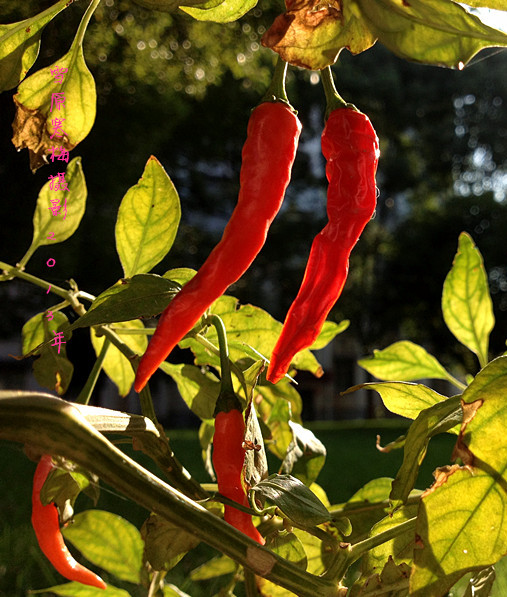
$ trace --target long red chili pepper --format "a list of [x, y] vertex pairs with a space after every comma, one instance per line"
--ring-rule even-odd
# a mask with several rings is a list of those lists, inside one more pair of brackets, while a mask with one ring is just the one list
[[301, 287], [287, 314], [281, 334], [274, 348], [266, 377], [274, 384], [286, 374], [293, 358], [297, 353], [313, 344], [320, 332], [328, 313], [340, 296], [348, 274], [349, 256], [364, 228], [373, 215], [376, 205], [376, 193], [375, 176], [379, 154], [378, 138], [368, 117], [364, 114], [350, 107], [340, 107], [332, 111], [326, 123], [322, 136], [322, 151], [326, 160], [326, 175], [329, 182], [327, 201], [328, 223], [316, 237], [313, 242]]
[[[245, 450], [243, 446], [245, 431], [245, 424], [242, 412], [235, 408], [227, 412], [220, 412], [216, 414], [212, 459], [217, 479], [219, 493], [243, 506], [249, 506], [246, 491], [243, 485], [243, 468], [245, 457]], [[264, 544], [264, 540], [252, 522], [252, 517], [247, 513], [239, 510], [232, 506], [224, 505], [224, 520], [260, 544]]]
[[32, 523], [39, 546], [56, 570], [67, 579], [106, 590], [107, 585], [99, 576], [77, 562], [66, 547], [60, 530], [58, 512], [56, 506], [52, 503], [43, 505], [40, 499], [40, 492], [48, 475], [53, 468], [52, 460], [50, 455], [43, 455], [35, 471], [32, 496]]
[[197, 323], [208, 307], [225, 292], [228, 287], [243, 275], [264, 245], [269, 227], [281, 206], [290, 177], [302, 124], [287, 103], [266, 101], [254, 109], [248, 123], [247, 139], [242, 150], [242, 163], [240, 175], [240, 191], [237, 205], [224, 231], [222, 238], [194, 277], [180, 291], [163, 312], [149, 345], [139, 364], [134, 385], [136, 391], [140, 392], [152, 375], [177, 344]]

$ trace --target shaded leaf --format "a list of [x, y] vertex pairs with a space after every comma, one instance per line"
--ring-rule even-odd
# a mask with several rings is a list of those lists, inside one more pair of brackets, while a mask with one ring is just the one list
[[91, 562], [120, 579], [139, 584], [142, 562], [143, 544], [139, 531], [129, 522], [116, 514], [99, 510], [88, 510], [76, 515], [73, 524], [63, 530], [64, 536]]
[[459, 341], [477, 355], [482, 367], [488, 362], [488, 353], [489, 335], [494, 325], [494, 318], [486, 274], [481, 255], [470, 236], [466, 233], [461, 233], [459, 239], [458, 250], [454, 259], [453, 265], [444, 283], [442, 299], [442, 309], [445, 322], [449, 329]]
[[172, 569], [184, 556], [189, 551], [199, 544], [200, 540], [187, 531], [161, 518], [155, 514], [151, 514], [149, 518], [145, 521], [141, 529], [141, 536], [144, 542], [144, 559], [149, 562], [153, 569], [157, 571]]
[[371, 597], [405, 597], [410, 593], [407, 593], [410, 573], [410, 567], [405, 563], [401, 563], [400, 565], [396, 565], [393, 558], [389, 558], [380, 574], [374, 574], [366, 578], [360, 579], [351, 589], [349, 597], [357, 597], [365, 595]]
[[407, 3], [396, 0], [358, 0], [357, 2], [364, 20], [371, 32], [383, 44], [399, 57], [412, 61], [457, 68], [461, 68], [481, 49], [493, 46], [507, 46], [507, 35], [482, 23], [478, 17], [472, 14], [459, 4], [448, 0], [411, 0]]
[[179, 197], [171, 180], [157, 159], [152, 155], [147, 162], [142, 176], [138, 183], [129, 189], [122, 200], [119, 210], [115, 230], [116, 246], [126, 278], [137, 274], [147, 273], [164, 258], [172, 246], [178, 229], [181, 213]]
[[[111, 344], [108, 350], [102, 365], [105, 372], [108, 376], [116, 385], [121, 396], [126, 396], [129, 392], [133, 383], [135, 375], [131, 363], [121, 352], [117, 347]], [[143, 354], [147, 346], [147, 337], [143, 334], [144, 326], [140, 320], [134, 320], [127, 322], [116, 322], [112, 328], [116, 333], [121, 334], [122, 329], [134, 330], [138, 329], [141, 333], [138, 335], [126, 334], [121, 337], [122, 341], [134, 351], [138, 354]], [[90, 328], [91, 338], [92, 344], [97, 357], [99, 356], [105, 337], [99, 336], [94, 328]]]
[[496, 579], [495, 567], [491, 566], [473, 573], [463, 597], [489, 597]]
[[[27, 147], [30, 157], [30, 166], [33, 172], [47, 162], [47, 157], [51, 152], [51, 148], [61, 146], [70, 151], [87, 136], [94, 123], [96, 111], [96, 92], [94, 79], [87, 67], [84, 59], [82, 45], [78, 34], [75, 39], [68, 53], [51, 65], [38, 71], [23, 81], [18, 88], [18, 92], [14, 97], [16, 113], [13, 125], [13, 144], [19, 150]], [[57, 111], [52, 104], [53, 93], [64, 93], [65, 103]], [[62, 83], [58, 83], [51, 72], [59, 68], [67, 70]], [[63, 122], [60, 130], [54, 127], [52, 122], [56, 117]]]
[[288, 518], [300, 525], [309, 526], [317, 525], [330, 520], [330, 515], [326, 508], [313, 492], [305, 485], [300, 481], [290, 475], [273, 475], [254, 486], [252, 490], [257, 498], [262, 498], [268, 502], [277, 506], [280, 511]]
[[180, 288], [176, 283], [163, 277], [152, 274], [139, 274], [127, 279], [122, 279], [99, 295], [93, 302], [86, 313], [75, 321], [69, 328], [72, 329], [102, 324], [129, 321], [141, 317], [148, 317], [157, 315], [163, 311]]
[[246, 448], [243, 469], [243, 477], [247, 486], [251, 486], [255, 485], [268, 476], [268, 466], [264, 443], [259, 423], [255, 409], [250, 401], [245, 413], [245, 431], [244, 444]]
[[31, 590], [30, 594], [50, 593], [59, 597], [130, 597], [130, 594], [126, 591], [108, 584], [105, 590], [90, 586], [88, 586], [78, 582], [72, 582], [61, 585], [52, 586], [46, 589], [38, 590]]
[[281, 470], [285, 473], [290, 473], [306, 485], [309, 486], [316, 480], [325, 462], [326, 454], [326, 448], [318, 438], [309, 430], [297, 423], [290, 421], [288, 423], [292, 432], [292, 440], [287, 449], [287, 453], [282, 464]]
[[60, 0], [59, 2], [33, 17], [15, 23], [0, 25], [0, 92], [13, 88], [24, 78], [37, 58], [40, 46], [40, 40], [44, 27], [58, 14], [68, 6], [68, 0]]
[[190, 574], [190, 579], [196, 581], [209, 580], [223, 575], [230, 574], [236, 571], [238, 566], [232, 559], [223, 555], [212, 559], [191, 571]]

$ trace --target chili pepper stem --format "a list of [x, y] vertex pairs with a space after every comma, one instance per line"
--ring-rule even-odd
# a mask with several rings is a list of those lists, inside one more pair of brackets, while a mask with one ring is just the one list
[[285, 83], [288, 64], [282, 59], [279, 56], [278, 58], [270, 85], [260, 103], [267, 102], [282, 102], [288, 105], [292, 109], [286, 92]]
[[326, 99], [326, 105], [325, 120], [327, 120], [331, 112], [336, 109], [343, 108], [347, 108], [357, 110], [357, 108], [352, 104], [346, 102], [338, 93], [335, 86], [332, 72], [330, 65], [321, 71], [321, 78]]

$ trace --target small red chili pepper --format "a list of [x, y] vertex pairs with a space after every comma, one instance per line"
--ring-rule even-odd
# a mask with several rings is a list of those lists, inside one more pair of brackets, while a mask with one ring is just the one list
[[286, 374], [293, 358], [298, 352], [312, 345], [318, 336], [329, 312], [339, 298], [347, 278], [350, 254], [364, 228], [373, 215], [376, 205], [376, 190], [375, 177], [379, 154], [378, 138], [368, 117], [341, 101], [342, 106], [332, 111], [326, 123], [322, 136], [322, 151], [326, 160], [326, 175], [329, 182], [327, 197], [328, 224], [314, 239], [300, 289], [286, 316], [281, 334], [274, 348], [266, 377], [274, 384]]
[[[137, 392], [141, 391], [151, 376], [183, 337], [195, 326], [208, 307], [224, 293], [228, 287], [240, 278], [248, 268], [264, 245], [269, 227], [281, 206], [290, 177], [302, 124], [287, 103], [266, 101], [255, 108], [250, 116], [246, 141], [243, 148], [238, 203], [224, 231], [222, 238], [197, 273], [175, 297], [163, 312], [149, 345], [138, 366], [134, 387]], [[283, 63], [283, 79], [287, 64]], [[278, 66], [278, 74], [282, 72]]]
[[[217, 479], [219, 493], [243, 506], [249, 506], [247, 495], [243, 483], [243, 469], [245, 454], [243, 443], [245, 432], [245, 424], [242, 412], [235, 408], [227, 412], [218, 412], [215, 417], [215, 430], [213, 440], [213, 448], [212, 459]], [[253, 523], [250, 514], [239, 510], [232, 506], [224, 505], [224, 520], [260, 544], [264, 544], [264, 539]]]
[[70, 553], [64, 542], [60, 529], [58, 511], [54, 503], [43, 505], [40, 499], [40, 492], [49, 473], [54, 467], [50, 455], [42, 455], [34, 475], [32, 498], [32, 524], [39, 546], [56, 570], [63, 576], [69, 580], [103, 589], [107, 588], [106, 583], [97, 575], [77, 562]]

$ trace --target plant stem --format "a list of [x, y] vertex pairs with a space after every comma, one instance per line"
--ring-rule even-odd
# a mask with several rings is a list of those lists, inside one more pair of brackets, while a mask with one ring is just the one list
[[337, 597], [339, 589], [335, 581], [310, 574], [265, 548], [158, 478], [128, 457], [92, 427], [72, 404], [49, 395], [26, 392], [5, 392], [0, 392], [0, 437], [33, 445], [45, 453], [64, 456], [98, 475], [103, 481], [150, 511], [194, 535], [255, 573], [291, 591], [300, 597]]
[[246, 597], [257, 597], [258, 593], [257, 584], [255, 579], [255, 575], [252, 571], [247, 568], [244, 568], [244, 575], [245, 593]]
[[269, 87], [262, 99], [260, 103], [267, 102], [281, 102], [285, 103], [291, 107], [286, 91], [285, 85], [287, 69], [287, 64], [282, 58], [278, 57], [272, 79]]
[[101, 370], [102, 366], [104, 360], [111, 342], [109, 338], [105, 338], [103, 345], [86, 382], [75, 401], [77, 404], [88, 404], [94, 389]]
[[[220, 356], [220, 352], [218, 348], [204, 336], [201, 334], [196, 334], [194, 337], [197, 342], [198, 342], [209, 351], [217, 356]], [[231, 372], [233, 372], [239, 380], [244, 390], [246, 395], [247, 391], [244, 377], [243, 372], [235, 363], [229, 360], [229, 365]]]
[[27, 273], [16, 267], [0, 261], [0, 268], [6, 276], [12, 276], [29, 282], [46, 290], [49, 290], [53, 293], [63, 298], [68, 300], [69, 296], [69, 291], [48, 282], [42, 279]]
[[101, 0], [92, 0], [89, 5], [84, 14], [79, 25], [74, 42], [77, 46], [81, 47], [83, 43], [84, 37], [90, 20], [93, 14], [100, 3]]
[[[386, 509], [391, 507], [391, 503], [389, 499], [378, 502], [374, 503], [357, 502], [357, 508], [352, 501], [352, 503], [346, 503], [343, 507], [334, 509], [329, 511], [332, 518], [346, 517], [353, 514], [380, 509]], [[406, 506], [417, 504], [420, 500], [420, 495], [409, 497], [403, 505]]]
[[321, 71], [321, 78], [326, 99], [326, 106], [325, 119], [326, 121], [332, 111], [338, 109], [347, 108], [357, 110], [353, 105], [346, 102], [338, 93], [335, 86], [331, 67], [327, 67]]
[[215, 328], [218, 336], [219, 349], [221, 373], [221, 392], [235, 394], [232, 381], [228, 345], [225, 327], [221, 318], [217, 315], [212, 314], [207, 318]]

